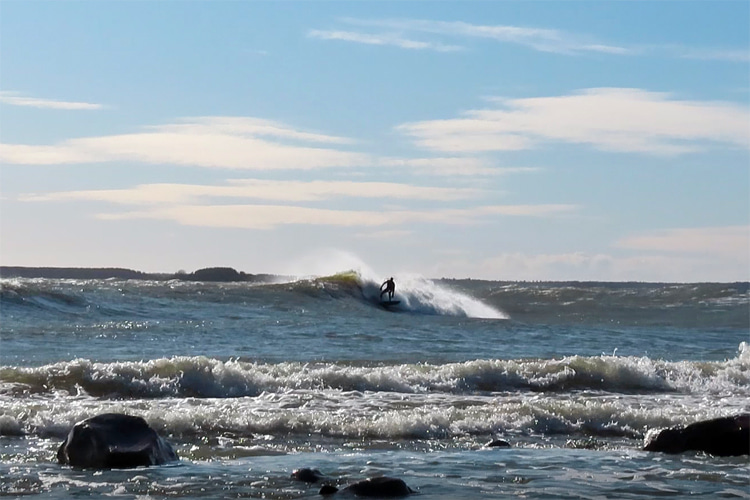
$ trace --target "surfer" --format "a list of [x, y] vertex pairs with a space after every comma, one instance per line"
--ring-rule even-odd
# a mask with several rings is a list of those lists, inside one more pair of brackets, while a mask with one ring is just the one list
[[383, 296], [386, 292], [388, 295], [388, 299], [390, 302], [393, 298], [395, 291], [395, 285], [393, 277], [391, 277], [383, 283], [380, 288], [381, 291], [380, 296], [381, 301]]

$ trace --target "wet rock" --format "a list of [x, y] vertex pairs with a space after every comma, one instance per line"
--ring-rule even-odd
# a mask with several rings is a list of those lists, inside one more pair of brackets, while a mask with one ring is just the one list
[[725, 417], [699, 422], [684, 427], [677, 427], [665, 429], [650, 437], [643, 450], [675, 454], [687, 451], [701, 451], [716, 456], [737, 456], [750, 454], [750, 414], [742, 414], [730, 417]]
[[304, 468], [300, 468], [302, 469], [297, 469], [292, 472], [291, 477], [296, 480], [308, 483], [315, 483], [325, 479], [325, 475], [323, 475], [318, 469]]
[[338, 488], [330, 484], [325, 484], [327, 485], [323, 485], [319, 491], [319, 494], [325, 496], [334, 494], [338, 492], [339, 490]]
[[338, 492], [341, 494], [358, 496], [359, 497], [382, 498], [398, 498], [407, 496], [415, 492], [402, 480], [397, 478], [385, 477], [376, 477], [357, 482], [347, 486], [342, 490], [339, 491], [335, 486], [329, 485], [324, 485], [319, 492], [322, 495], [330, 495]]
[[142, 417], [119, 414], [102, 414], [76, 423], [57, 451], [58, 463], [84, 468], [104, 469], [159, 465], [178, 460], [178, 456], [170, 444], [159, 436]]
[[508, 442], [502, 439], [495, 439], [485, 444], [484, 447], [489, 448], [510, 448], [511, 444]]

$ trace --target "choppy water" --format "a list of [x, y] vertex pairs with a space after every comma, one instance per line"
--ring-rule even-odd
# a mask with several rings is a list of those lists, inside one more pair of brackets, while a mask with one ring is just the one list
[[[750, 410], [750, 328], [748, 284], [517, 283], [482, 281], [432, 281], [412, 276], [396, 276], [399, 307], [387, 312], [377, 304], [379, 280], [351, 272], [328, 277], [273, 284], [92, 280], [0, 279], [0, 495], [52, 498], [87, 495], [135, 497], [295, 498], [318, 497], [318, 488], [290, 480], [293, 468], [316, 467], [340, 485], [381, 474], [403, 478], [423, 498], [652, 498], [657, 497], [750, 498], [749, 457], [717, 458], [694, 453], [673, 456], [639, 451], [649, 430]], [[76, 420], [112, 411], [142, 416], [176, 447], [182, 460], [176, 465], [131, 470], [85, 471], [57, 465], [56, 448]], [[511, 449], [487, 449], [482, 446], [496, 436], [513, 443]]]

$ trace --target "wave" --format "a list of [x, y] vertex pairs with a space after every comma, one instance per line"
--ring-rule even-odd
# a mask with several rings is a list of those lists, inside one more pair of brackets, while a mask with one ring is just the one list
[[585, 282], [493, 282], [470, 280], [444, 280], [447, 284], [476, 297], [488, 304], [500, 307], [515, 319], [538, 321], [588, 322], [605, 320], [611, 322], [690, 326], [710, 326], [719, 323], [733, 326], [750, 327], [750, 317], [747, 312], [750, 301], [749, 282], [725, 283], [693, 283]]
[[55, 286], [50, 284], [48, 280], [37, 279], [29, 280], [0, 280], [0, 302], [4, 307], [13, 306], [21, 306], [44, 310], [49, 310], [66, 313], [81, 311], [86, 309], [90, 304], [85, 298], [64, 286]]
[[645, 393], [722, 394], [750, 394], [750, 349], [744, 341], [736, 358], [720, 362], [685, 361], [673, 362], [640, 357], [598, 356], [594, 357], [574, 356], [557, 359], [481, 360], [442, 364], [404, 364], [367, 366], [339, 363], [310, 363], [288, 362], [273, 364], [202, 357], [175, 357], [144, 361], [100, 363], [79, 359], [37, 367], [0, 367], [0, 394], [18, 397], [37, 395], [84, 395], [117, 399], [179, 397], [212, 398], [254, 397], [264, 393], [281, 393], [292, 390], [324, 390], [418, 394], [434, 393], [455, 394], [483, 394], [516, 391], [563, 393], [574, 391], [598, 391], [627, 394]]
[[[122, 313], [148, 315], [150, 305], [162, 316], [168, 303], [176, 310], [188, 304], [194, 307], [236, 303], [265, 305], [269, 303], [292, 306], [301, 301], [317, 300], [322, 301], [337, 300], [348, 301], [373, 307], [380, 307], [380, 283], [373, 278], [364, 276], [358, 271], [351, 270], [321, 277], [304, 278], [280, 283], [217, 283], [134, 280], [66, 280], [24, 279], [0, 280], [0, 303], [4, 308], [31, 307], [51, 313], [74, 314], [87, 313], [107, 315]], [[508, 318], [506, 314], [465, 293], [420, 277], [407, 275], [398, 281], [397, 299], [402, 302], [391, 311], [423, 314], [498, 319]]]
[[[396, 298], [402, 302], [390, 311], [418, 314], [514, 320], [524, 322], [590, 322], [697, 327], [750, 327], [748, 283], [696, 283], [692, 284], [557, 282], [536, 283], [469, 280], [432, 280], [404, 273], [396, 276]], [[172, 306], [175, 311], [186, 306], [192, 309], [221, 304], [265, 307], [270, 304], [284, 308], [295, 307], [300, 301], [311, 307], [332, 300], [343, 301], [342, 308], [379, 307], [381, 277], [377, 277], [371, 270], [346, 271], [324, 276], [303, 278], [279, 283], [216, 283], [134, 280], [90, 280], [0, 279], [0, 306], [9, 311], [29, 308], [49, 314], [74, 315], [163, 314]]]
[[[478, 299], [447, 285], [438, 284], [433, 281], [419, 276], [406, 274], [398, 278], [395, 299], [401, 303], [388, 309], [392, 311], [431, 315], [438, 315], [493, 319], [509, 319], [508, 315], [496, 308], [486, 304]], [[313, 290], [319, 291], [329, 297], [339, 298], [346, 297], [355, 297], [371, 305], [379, 305], [381, 297], [380, 282], [373, 277], [365, 275], [360, 271], [351, 270], [328, 276], [297, 281], [291, 285], [299, 290], [309, 293]]]
[[438, 394], [365, 393], [357, 391], [324, 391], [290, 390], [280, 393], [262, 393], [255, 397], [220, 399], [171, 398], [152, 400], [117, 400], [81, 397], [48, 399], [29, 401], [17, 398], [2, 399], [3, 412], [0, 416], [0, 436], [17, 436], [64, 437], [74, 423], [97, 414], [112, 412], [143, 416], [159, 433], [190, 439], [205, 440], [222, 436], [239, 437], [277, 436], [286, 440], [296, 439], [308, 442], [319, 437], [362, 440], [431, 439], [450, 439], [494, 435], [514, 436], [515, 440], [536, 436], [583, 436], [642, 439], [648, 430], [693, 422], [747, 411], [746, 396], [709, 401], [702, 397], [677, 396], [650, 398], [616, 395], [593, 395], [589, 393], [543, 394], [533, 397], [520, 397], [515, 394], [461, 396]]

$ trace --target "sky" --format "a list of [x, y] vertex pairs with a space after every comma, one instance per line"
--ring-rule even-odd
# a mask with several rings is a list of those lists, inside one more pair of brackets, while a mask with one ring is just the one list
[[223, 265], [250, 273], [321, 275], [361, 267], [383, 276], [414, 275], [497, 280], [698, 281], [747, 281], [750, 277], [750, 2], [744, 1], [274, 1], [1, 1], [0, 6], [0, 264], [9, 266], [123, 267], [149, 272], [176, 272]]

